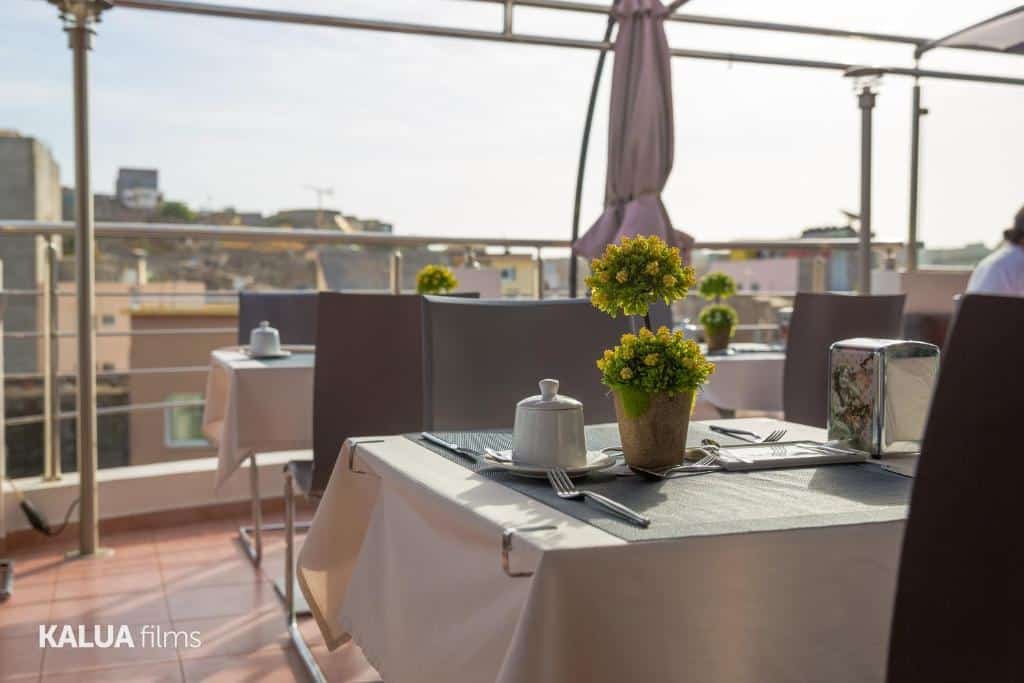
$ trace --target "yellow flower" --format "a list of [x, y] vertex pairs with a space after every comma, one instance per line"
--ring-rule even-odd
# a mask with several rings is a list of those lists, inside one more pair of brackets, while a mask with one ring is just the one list
[[653, 260], [648, 262], [645, 268], [645, 273], [652, 275], [659, 273], [660, 264], [656, 261]]
[[603, 358], [606, 360], [611, 360], [614, 356], [614, 352], [611, 350], [605, 350], [603, 354]]
[[621, 337], [620, 341], [622, 345], [627, 346], [631, 345], [637, 341], [637, 337], [631, 333], [626, 333]]
[[645, 365], [653, 367], [659, 363], [660, 357], [658, 353], [651, 353], [644, 357], [643, 361]]
[[633, 377], [633, 373], [631, 369], [625, 366], [620, 372], [620, 378], [627, 381]]
[[662, 281], [664, 285], [670, 287], [675, 285], [677, 280], [674, 276], [670, 274], [663, 275]]
[[599, 370], [604, 371], [604, 370], [606, 366], [606, 360], [602, 359], [600, 359], [596, 361], [596, 365]]
[[644, 339], [645, 340], [650, 338], [654, 336], [652, 332], [648, 328], [644, 327], [640, 329], [639, 334], [640, 339]]
[[628, 279], [628, 274], [626, 270], [622, 269], [615, 275], [616, 279], [620, 284], [624, 284]]
[[611, 277], [609, 273], [601, 271], [598, 277], [600, 281], [606, 283], [610, 281]]

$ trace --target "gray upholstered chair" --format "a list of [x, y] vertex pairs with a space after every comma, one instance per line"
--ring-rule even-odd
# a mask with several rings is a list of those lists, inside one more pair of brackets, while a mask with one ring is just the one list
[[244, 292], [239, 292], [238, 341], [240, 345], [248, 344], [251, 330], [258, 326], [261, 321], [267, 321], [279, 331], [282, 345], [310, 345], [315, 343], [317, 295], [316, 291]]
[[865, 337], [897, 339], [901, 337], [904, 295], [870, 296], [798, 293], [795, 299], [786, 352], [783, 388], [783, 402], [786, 420], [824, 428], [827, 421], [828, 399], [827, 392], [828, 380], [829, 350], [832, 343], [846, 338]]
[[[296, 492], [315, 502], [326, 488], [343, 443], [348, 437], [384, 435], [421, 431], [423, 418], [422, 343], [422, 297], [418, 295], [398, 295], [321, 292], [316, 296], [316, 360], [314, 374], [313, 419], [313, 460], [289, 462], [285, 469], [285, 599], [289, 629], [293, 640], [307, 666], [316, 667], [297, 627], [294, 590], [294, 531], [299, 527], [294, 518]], [[476, 293], [466, 293], [458, 297], [475, 297]]]
[[1021, 384], [1024, 373], [1024, 298], [969, 295], [964, 297], [947, 344], [923, 440], [904, 537], [890, 641], [887, 679], [889, 683], [974, 681], [1007, 682], [1021, 680], [1021, 652], [1024, 647], [1024, 628], [1021, 624], [1024, 590], [1019, 571], [1024, 567], [1024, 539], [1014, 521], [1020, 518], [1020, 483], [1024, 476], [1024, 459], [1020, 458]]
[[613, 346], [630, 327], [629, 317], [610, 318], [584, 299], [541, 301], [458, 300], [438, 297], [424, 297], [424, 429], [509, 428], [513, 423], [516, 403], [524, 397], [538, 393], [538, 380], [549, 377], [560, 380], [560, 392], [583, 401], [585, 419], [590, 424], [614, 421], [614, 405], [606, 387], [602, 385], [595, 363], [605, 349]]

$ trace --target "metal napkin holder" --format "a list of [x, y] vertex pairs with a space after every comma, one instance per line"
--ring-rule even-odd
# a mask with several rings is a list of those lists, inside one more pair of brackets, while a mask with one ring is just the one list
[[932, 344], [916, 341], [863, 338], [840, 340], [831, 345], [828, 378], [828, 439], [867, 453], [875, 459], [891, 454], [919, 452], [933, 392], [939, 369], [939, 348]]

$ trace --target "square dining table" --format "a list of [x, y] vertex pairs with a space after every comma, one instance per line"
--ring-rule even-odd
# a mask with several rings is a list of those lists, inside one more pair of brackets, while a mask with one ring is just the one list
[[312, 416], [315, 355], [313, 346], [293, 346], [285, 348], [291, 353], [288, 357], [269, 359], [252, 358], [239, 346], [212, 351], [207, 379], [202, 429], [205, 436], [216, 445], [218, 465], [215, 484], [218, 489], [236, 472], [245, 460], [250, 460], [249, 475], [253, 525], [239, 527], [239, 536], [245, 551], [255, 566], [262, 562], [262, 531], [281, 531], [282, 524], [263, 524], [257, 454], [262, 453], [312, 449]]
[[783, 383], [786, 351], [777, 345], [738, 342], [731, 344], [728, 353], [708, 353], [708, 359], [715, 363], [716, 369], [700, 392], [699, 397], [713, 405], [724, 416], [734, 416], [737, 410], [777, 413], [783, 412]]
[[[898, 562], [912, 479], [869, 463], [754, 472], [722, 472], [654, 481], [621, 472], [587, 476], [577, 484], [612, 495], [653, 518], [647, 529], [632, 526], [587, 503], [554, 499], [545, 483], [479, 469], [480, 465], [406, 435], [346, 441], [298, 558], [298, 581], [329, 647], [336, 648], [352, 637], [386, 681], [499, 681], [505, 683], [663, 681], [883, 681]], [[824, 439], [824, 430], [766, 419], [714, 421], [763, 433], [780, 426], [788, 431], [785, 440]], [[588, 440], [617, 440], [615, 425], [588, 427]], [[690, 443], [709, 437], [729, 443], [699, 422], [690, 425]]]

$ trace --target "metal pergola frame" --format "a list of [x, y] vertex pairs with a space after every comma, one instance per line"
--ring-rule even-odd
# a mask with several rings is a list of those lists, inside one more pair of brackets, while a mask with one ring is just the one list
[[[94, 269], [95, 230], [89, 169], [88, 78], [87, 56], [94, 27], [102, 12], [113, 7], [255, 21], [384, 32], [599, 51], [598, 66], [591, 92], [583, 135], [575, 198], [573, 237], [578, 233], [581, 191], [590, 131], [601, 71], [610, 43], [614, 17], [608, 6], [565, 0], [464, 0], [503, 6], [502, 30], [494, 31], [317, 14], [174, 0], [46, 0], [59, 8], [73, 55], [76, 201], [76, 250], [78, 306], [78, 432], [81, 497], [79, 554], [84, 557], [99, 555], [96, 456]], [[721, 27], [904, 44], [915, 48], [915, 67], [862, 67], [854, 64], [743, 53], [671, 48], [673, 57], [727, 62], [835, 71], [858, 80], [858, 101], [862, 113], [860, 289], [870, 289], [871, 249], [871, 119], [875, 96], [874, 83], [883, 74], [914, 78], [911, 180], [911, 201], [907, 243], [908, 269], [916, 268], [919, 121], [924, 112], [920, 104], [920, 78], [1024, 86], [1024, 79], [969, 73], [918, 69], [918, 52], [935, 42], [921, 37], [737, 19], [677, 12], [686, 0], [678, 0], [670, 5], [668, 21]], [[514, 8], [520, 7], [609, 16], [604, 39], [590, 40], [520, 33], [514, 30]], [[575, 259], [570, 259], [573, 271], [570, 287], [573, 295], [576, 288]], [[992, 52], [999, 51], [967, 46], [949, 46], [958, 49]]]

